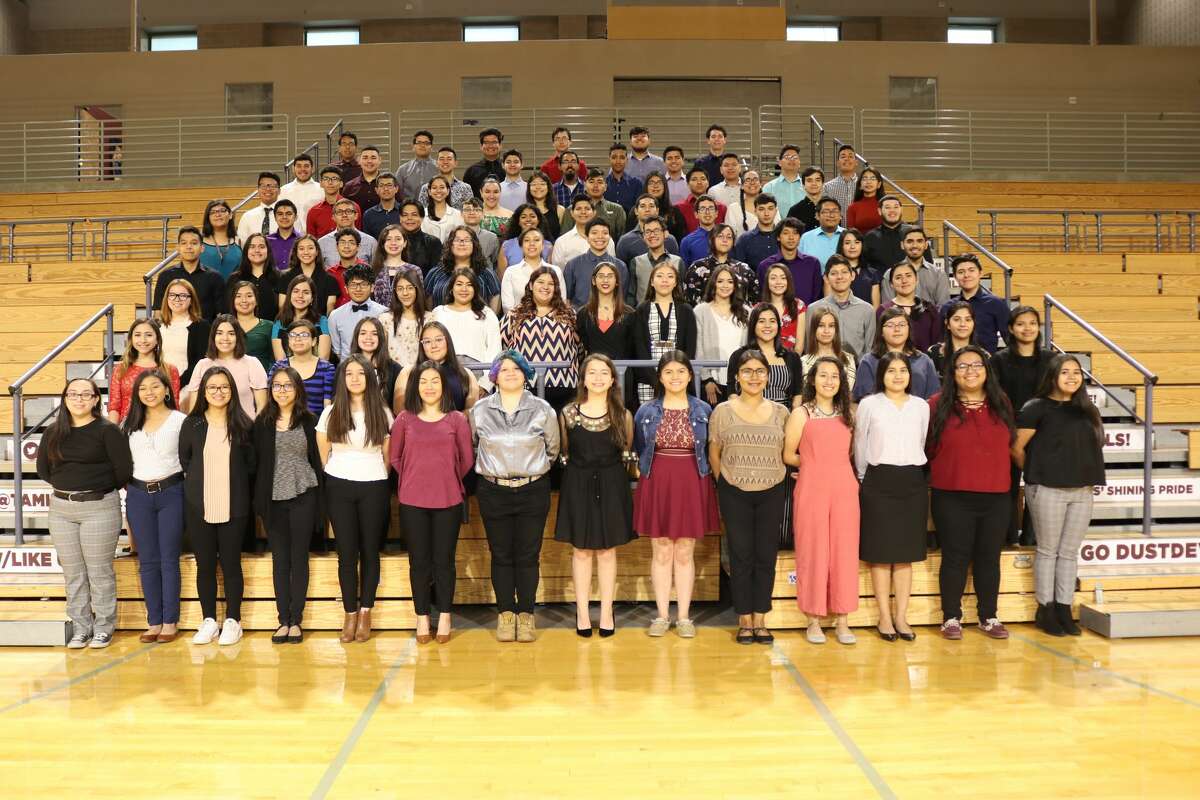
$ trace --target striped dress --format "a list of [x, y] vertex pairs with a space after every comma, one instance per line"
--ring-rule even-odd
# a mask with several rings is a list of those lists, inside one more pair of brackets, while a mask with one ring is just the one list
[[571, 367], [546, 370], [546, 388], [570, 388], [577, 385], [578, 338], [574, 324], [556, 319], [554, 315], [527, 318], [514, 327], [513, 314], [508, 314], [502, 322], [500, 330], [502, 347], [515, 349], [531, 362], [546, 361], [570, 361]]
[[[317, 367], [311, 377], [303, 381], [307, 406], [315, 415], [320, 415], [324, 409], [326, 399], [332, 400], [335, 382], [336, 369], [329, 361], [318, 359]], [[268, 373], [271, 377], [280, 369], [290, 366], [289, 359], [274, 361]]]

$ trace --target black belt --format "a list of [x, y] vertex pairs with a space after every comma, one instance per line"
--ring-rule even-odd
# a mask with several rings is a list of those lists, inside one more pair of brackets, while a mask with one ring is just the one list
[[74, 502], [96, 501], [101, 500], [107, 496], [108, 492], [91, 490], [85, 491], [64, 491], [55, 489], [53, 492], [54, 497]]
[[184, 481], [184, 473], [180, 472], [162, 479], [144, 482], [136, 479], [130, 479], [129, 486], [137, 488], [151, 494], [160, 492]]

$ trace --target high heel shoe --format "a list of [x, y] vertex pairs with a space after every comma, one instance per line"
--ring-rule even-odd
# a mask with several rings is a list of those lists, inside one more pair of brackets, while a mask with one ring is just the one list
[[449, 642], [451, 638], [451, 633], [448, 632], [444, 634], [440, 633], [436, 634], [435, 639], [438, 644], [445, 644]]
[[593, 629], [590, 627], [583, 629], [576, 627], [576, 634], [581, 638], [591, 638], [593, 634]]
[[431, 634], [426, 633], [424, 634], [415, 634], [416, 642], [420, 645], [424, 645], [430, 643], [433, 639]]
[[895, 642], [899, 636], [897, 632], [886, 633], [877, 627], [876, 630], [879, 637], [885, 641], [890, 642]]

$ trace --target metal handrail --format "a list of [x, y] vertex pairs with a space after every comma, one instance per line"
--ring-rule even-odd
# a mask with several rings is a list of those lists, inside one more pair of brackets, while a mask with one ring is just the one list
[[327, 163], [333, 163], [333, 156], [334, 150], [332, 142], [332, 138], [335, 131], [338, 133], [339, 139], [343, 131], [343, 126], [344, 118], [340, 117], [329, 129], [325, 135], [328, 156]]
[[160, 221], [162, 226], [162, 249], [165, 256], [169, 224], [171, 220], [182, 218], [180, 214], [154, 214], [150, 215], [130, 215], [99, 217], [34, 218], [21, 220], [0, 220], [0, 227], [8, 229], [8, 237], [5, 261], [15, 261], [15, 230], [17, 226], [66, 224], [66, 261], [73, 261], [75, 247], [74, 240], [75, 226], [85, 224], [99, 224], [101, 228], [101, 259], [107, 259], [108, 251], [109, 225], [114, 222], [153, 221]]
[[[1061, 353], [1067, 352], [1053, 343], [1052, 310], [1056, 308], [1097, 340], [1136, 371], [1142, 375], [1145, 397], [1143, 418], [1139, 421], [1144, 429], [1143, 460], [1143, 534], [1149, 536], [1151, 532], [1152, 518], [1152, 462], [1153, 440], [1153, 390], [1158, 381], [1158, 376], [1105, 336], [1097, 329], [1051, 295], [1044, 294], [1045, 317], [1044, 329], [1047, 346]], [[1085, 374], [1113, 399], [1117, 399], [1115, 393], [1085, 370]], [[1138, 415], [1131, 410], [1136, 421]], [[1122, 407], [1129, 409], [1121, 402]]]
[[[876, 167], [872, 167], [879, 172], [882, 182], [891, 186], [893, 191], [905, 198], [911, 203], [917, 207], [917, 221], [919, 227], [924, 227], [925, 209], [924, 203], [918, 199], [899, 184]], [[871, 162], [864, 155], [855, 150], [856, 160], [865, 166], [871, 167]], [[840, 149], [845, 143], [835, 136], [834, 140], [835, 150]]]
[[818, 166], [824, 174], [825, 167], [825, 129], [817, 119], [815, 115], [809, 114], [809, 123], [810, 164]]
[[[529, 364], [535, 371], [536, 394], [544, 399], [546, 387], [544, 377], [547, 370], [569, 368], [575, 364], [570, 361], [533, 361]], [[618, 359], [613, 361], [617, 371], [617, 382], [624, 386], [624, 377], [629, 369], [646, 368], [655, 368], [659, 363], [657, 359]], [[728, 367], [728, 360], [697, 360], [691, 360], [693, 376], [693, 386], [699, 396], [702, 384], [701, 369], [708, 369]], [[491, 369], [492, 364], [477, 362], [475, 363], [462, 363], [462, 366], [472, 372], [483, 374]]]
[[144, 221], [157, 220], [161, 221], [161, 250], [164, 257], [166, 255], [169, 232], [169, 223], [173, 220], [182, 218], [182, 214], [162, 214], [160, 215], [136, 215], [114, 216], [98, 218], [88, 218], [89, 223], [101, 223], [101, 258], [106, 260], [108, 256], [109, 234], [109, 227], [111, 223], [116, 222]]
[[1103, 218], [1107, 216], [1153, 217], [1155, 230], [1155, 252], [1162, 252], [1162, 219], [1164, 215], [1184, 216], [1188, 221], [1188, 252], [1196, 252], [1196, 236], [1197, 218], [1200, 214], [1200, 210], [1176, 209], [1149, 209], [1145, 210], [1123, 209], [978, 209], [977, 213], [989, 215], [990, 224], [990, 235], [993, 249], [997, 247], [998, 233], [998, 216], [1002, 214], [1013, 216], [1056, 216], [1062, 218], [1063, 250], [1070, 251], [1070, 218], [1074, 216], [1093, 217], [1096, 223], [1096, 252], [1103, 252]]
[[22, 443], [25, 433], [23, 406], [23, 387], [32, 377], [64, 351], [103, 317], [106, 321], [104, 361], [93, 374], [103, 368], [107, 380], [111, 378], [114, 350], [114, 304], [109, 303], [94, 314], [74, 332], [67, 337], [22, 375], [10, 384], [8, 391], [12, 398], [14, 474], [13, 484], [15, 517], [14, 530], [16, 547], [23, 545], [22, 454]]
[[951, 232], [976, 250], [990, 261], [1001, 268], [1004, 274], [1004, 298], [1006, 303], [1011, 305], [1012, 293], [1012, 282], [1013, 268], [987, 248], [982, 245], [948, 220], [943, 220], [943, 256], [946, 260], [951, 258], [950, 243]]

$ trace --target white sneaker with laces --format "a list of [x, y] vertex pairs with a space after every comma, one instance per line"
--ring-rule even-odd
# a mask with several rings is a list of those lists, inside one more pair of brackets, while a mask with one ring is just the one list
[[112, 641], [112, 633], [107, 633], [100, 632], [95, 633], [89, 645], [90, 649], [102, 649], [108, 647]]
[[218, 624], [214, 618], [205, 618], [202, 623], [199, 629], [193, 636], [192, 643], [198, 645], [205, 645], [210, 644], [220, 631]]
[[235, 644], [242, 638], [242, 629], [239, 622], [228, 617], [224, 622], [218, 643], [222, 646], [227, 646]]
[[66, 646], [69, 649], [82, 649], [88, 646], [88, 644], [91, 639], [91, 634], [80, 632], [74, 634], [69, 641]]

